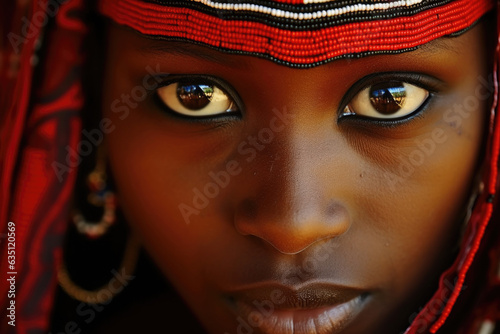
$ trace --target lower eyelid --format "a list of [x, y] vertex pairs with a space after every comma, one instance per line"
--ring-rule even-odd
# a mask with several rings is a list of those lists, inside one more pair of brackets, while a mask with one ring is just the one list
[[187, 122], [190, 123], [204, 125], [210, 125], [218, 127], [225, 127], [229, 126], [234, 123], [241, 120], [241, 116], [239, 112], [229, 113], [223, 113], [215, 116], [193, 117], [187, 116], [174, 111], [164, 104], [161, 99], [156, 92], [151, 97], [154, 107], [159, 109], [166, 116], [174, 119], [177, 121]]
[[346, 126], [350, 123], [355, 124], [359, 124], [365, 126], [376, 126], [385, 128], [389, 129], [394, 128], [399, 128], [403, 127], [410, 126], [414, 121], [424, 119], [427, 113], [429, 108], [432, 108], [431, 103], [436, 94], [429, 92], [429, 95], [419, 108], [418, 108], [413, 112], [403, 117], [394, 119], [387, 119], [375, 118], [363, 116], [355, 115], [339, 116], [337, 119], [337, 124], [340, 126]]

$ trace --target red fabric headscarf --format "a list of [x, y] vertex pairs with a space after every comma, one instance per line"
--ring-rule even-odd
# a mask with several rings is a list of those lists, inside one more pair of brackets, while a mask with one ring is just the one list
[[[1, 302], [1, 314], [10, 314], [11, 300], [15, 301], [15, 327], [8, 325], [10, 318], [3, 316], [0, 325], [0, 333], [31, 333], [35, 330], [47, 329], [56, 285], [56, 275], [61, 256], [61, 245], [69, 214], [68, 207], [77, 169], [68, 170], [59, 180], [53, 168], [53, 161], [64, 161], [66, 145], [75, 149], [79, 139], [80, 125], [79, 112], [83, 103], [79, 69], [83, 61], [81, 42], [86, 30], [85, 26], [76, 16], [83, 2], [79, 0], [72, 0], [60, 5], [56, 2], [23, 1], [11, 2], [10, 8], [0, 10], [0, 20], [3, 24], [0, 51], [0, 104], [1, 108], [0, 155], [0, 233], [9, 234], [8, 223], [15, 223], [15, 244], [9, 243], [5, 234], [0, 242]], [[15, 298], [7, 298], [11, 287], [7, 278], [15, 277]], [[7, 255], [13, 247], [15, 251], [15, 262], [9, 262]], [[45, 63], [39, 63], [42, 49], [44, 54]]]

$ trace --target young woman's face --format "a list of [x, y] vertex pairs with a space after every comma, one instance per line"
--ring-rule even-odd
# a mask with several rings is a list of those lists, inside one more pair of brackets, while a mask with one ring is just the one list
[[226, 54], [200, 46], [148, 39], [122, 27], [111, 26], [105, 78], [104, 115], [111, 123], [107, 142], [112, 170], [117, 186], [121, 207], [133, 229], [166, 277], [170, 280], [210, 333], [274, 333], [278, 334], [333, 333], [397, 333], [405, 329], [436, 288], [439, 275], [452, 262], [478, 166], [488, 112], [488, 72], [483, 39], [485, 28], [480, 24], [458, 38], [442, 38], [411, 52], [336, 61], [310, 69], [294, 69], [254, 57]]

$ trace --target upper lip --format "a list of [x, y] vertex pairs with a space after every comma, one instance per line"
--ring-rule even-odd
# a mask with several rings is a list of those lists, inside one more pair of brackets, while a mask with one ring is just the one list
[[[303, 284], [296, 286], [285, 285], [277, 282], [262, 282], [243, 287], [226, 293], [230, 300], [235, 301], [243, 302], [248, 305], [252, 305], [266, 301], [272, 301], [276, 309], [290, 310], [307, 309], [312, 309], [343, 304], [365, 293], [363, 290], [333, 284], [326, 282], [319, 282]], [[279, 298], [279, 304], [275, 301]]]

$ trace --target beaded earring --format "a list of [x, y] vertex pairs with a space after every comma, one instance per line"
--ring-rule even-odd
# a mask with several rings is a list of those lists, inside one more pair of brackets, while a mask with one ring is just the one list
[[73, 221], [79, 233], [86, 235], [88, 238], [93, 239], [99, 238], [105, 234], [106, 234], [110, 226], [113, 225], [116, 219], [116, 197], [114, 192], [110, 190], [107, 183], [107, 179], [105, 163], [101, 160], [97, 162], [95, 169], [87, 176], [86, 182], [90, 192], [87, 198], [89, 204], [97, 208], [102, 208], [103, 212], [100, 220], [96, 222], [87, 221], [81, 212], [77, 211], [73, 217]]
[[[99, 242], [109, 243], [103, 236], [109, 237], [111, 233], [107, 233], [110, 227], [115, 224], [117, 213], [117, 204], [116, 195], [111, 189], [106, 170], [106, 159], [104, 151], [100, 148], [97, 153], [96, 165], [86, 178], [85, 183], [89, 191], [88, 197], [82, 199], [82, 208], [74, 211], [73, 220], [77, 232], [87, 238], [89, 243], [84, 247], [97, 247], [95, 242], [99, 239]], [[96, 289], [87, 289], [74, 282], [64, 260], [62, 261], [58, 273], [58, 279], [60, 287], [64, 290], [67, 295], [76, 300], [91, 304], [105, 304], [112, 300], [129, 283], [113, 278], [104, 284]], [[133, 274], [137, 263], [140, 250], [140, 244], [137, 238], [132, 234], [128, 234], [125, 244], [122, 258], [118, 268], [110, 271], [113, 273], [117, 273], [129, 275]], [[90, 219], [88, 220], [84, 217], [93, 217], [101, 217], [95, 221]], [[79, 251], [89, 251], [83, 248]]]

